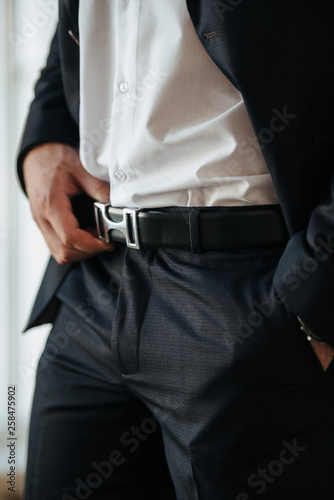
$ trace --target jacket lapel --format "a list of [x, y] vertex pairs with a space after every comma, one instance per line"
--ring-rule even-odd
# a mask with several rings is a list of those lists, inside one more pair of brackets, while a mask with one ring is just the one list
[[59, 4], [59, 8], [61, 9], [63, 4], [65, 8], [73, 26], [73, 31], [76, 36], [78, 36], [79, 32], [78, 23], [78, 18], [79, 0], [60, 0]]

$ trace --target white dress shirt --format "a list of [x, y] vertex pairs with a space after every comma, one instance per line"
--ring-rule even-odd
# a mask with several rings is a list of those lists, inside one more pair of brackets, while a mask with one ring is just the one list
[[206, 52], [197, 36], [188, 13], [185, 0], [81, 0], [79, 6], [80, 56], [80, 155], [83, 165], [92, 175], [110, 182], [110, 195], [112, 206], [149, 208], [171, 206], [218, 206], [247, 205], [279, 203], [263, 156], [255, 137], [241, 94], [217, 67]]

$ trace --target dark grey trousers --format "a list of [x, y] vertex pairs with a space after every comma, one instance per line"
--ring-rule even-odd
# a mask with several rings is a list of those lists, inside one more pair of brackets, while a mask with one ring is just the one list
[[334, 363], [325, 374], [284, 299], [273, 290], [272, 278], [283, 248], [203, 252], [199, 254], [178, 250], [125, 250], [120, 245], [117, 251], [75, 266], [57, 294], [61, 305], [38, 368], [36, 391], [32, 413], [27, 479], [26, 500], [92, 499], [101, 500], [172, 500], [283, 500], [332, 500], [334, 495], [333, 469], [334, 425]]

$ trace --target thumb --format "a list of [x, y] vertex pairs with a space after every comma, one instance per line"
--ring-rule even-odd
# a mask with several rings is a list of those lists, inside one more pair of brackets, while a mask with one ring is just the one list
[[83, 170], [77, 180], [80, 185], [85, 192], [94, 199], [100, 202], [105, 203], [110, 203], [110, 184], [102, 180], [98, 179], [90, 174], [85, 170]]

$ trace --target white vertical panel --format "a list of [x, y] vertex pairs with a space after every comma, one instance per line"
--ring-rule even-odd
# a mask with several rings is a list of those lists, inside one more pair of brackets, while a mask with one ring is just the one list
[[[18, 352], [17, 375], [20, 392], [20, 420], [22, 429], [27, 427], [34, 384], [35, 369], [40, 352], [43, 346], [48, 328], [40, 328], [21, 336], [21, 332], [26, 322], [48, 258], [48, 253], [43, 238], [31, 217], [28, 201], [16, 185], [16, 190], [18, 194], [18, 229], [24, 246], [17, 258], [18, 274], [18, 295], [17, 308], [18, 324], [17, 329], [19, 336]], [[14, 51], [15, 76], [16, 88], [16, 136], [15, 141], [18, 145], [27, 113], [29, 104], [33, 96], [33, 88], [39, 74], [40, 69], [44, 66], [49, 47], [51, 37], [55, 28], [55, 15], [57, 11], [57, 0], [16, 0], [14, 10], [14, 29], [10, 37]], [[48, 4], [48, 13], [44, 10]]]
[[5, 399], [8, 383], [15, 383], [18, 391], [18, 426], [20, 435], [19, 448], [19, 457], [21, 465], [25, 463], [27, 431], [34, 383], [34, 374], [38, 357], [43, 346], [49, 327], [43, 327], [22, 335], [22, 330], [26, 322], [48, 258], [48, 252], [43, 239], [31, 218], [28, 202], [18, 187], [15, 172], [15, 158], [29, 103], [33, 95], [33, 87], [41, 68], [45, 62], [51, 39], [55, 29], [57, 13], [57, 0], [0, 0], [0, 198], [0, 403], [0, 473], [7, 469], [2, 446], [6, 433]]
[[[9, 0], [3, 0], [0, 5], [0, 66], [2, 70], [0, 74], [0, 210], [0, 332], [0, 364], [1, 368], [0, 377], [0, 430], [1, 434], [0, 447], [0, 458], [1, 472], [8, 472], [8, 466], [7, 439], [8, 435], [7, 422], [7, 385], [17, 385], [16, 369], [18, 346], [16, 301], [17, 267], [18, 242], [15, 237], [17, 216], [17, 193], [13, 180], [13, 173], [15, 113], [15, 89], [13, 71], [12, 47], [7, 36], [13, 25], [12, 9], [13, 5]], [[19, 450], [17, 445], [17, 456]]]
[[10, 277], [10, 271], [8, 264], [11, 245], [9, 235], [9, 223], [8, 216], [9, 198], [10, 156], [8, 144], [8, 131], [10, 119], [8, 74], [9, 70], [9, 59], [8, 46], [6, 34], [6, 29], [10, 21], [10, 9], [8, 0], [0, 2], [0, 68], [3, 68], [0, 72], [0, 185], [0, 365], [1, 369], [0, 388], [0, 400], [3, 404], [0, 405], [0, 427], [1, 437], [0, 444], [4, 444], [6, 425], [6, 389], [9, 377], [10, 363], [9, 355], [10, 351], [9, 324], [10, 326], [10, 291], [8, 288], [8, 284]]

